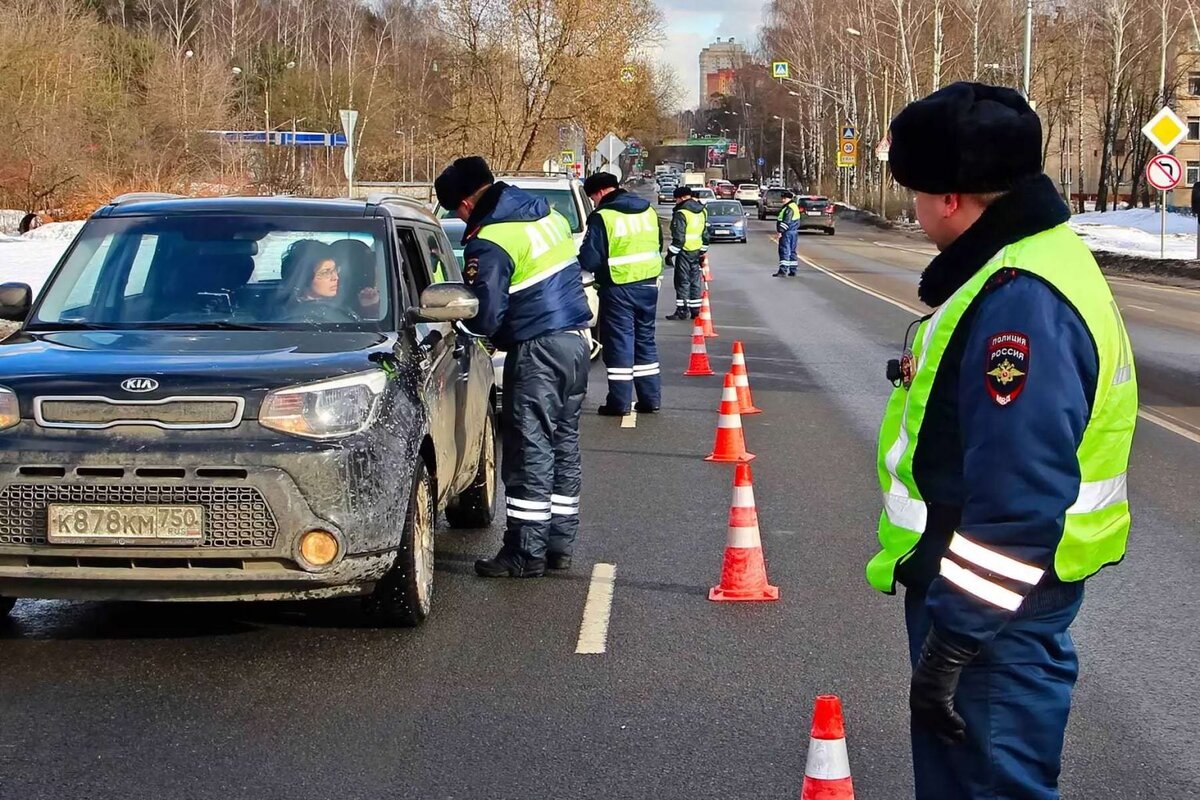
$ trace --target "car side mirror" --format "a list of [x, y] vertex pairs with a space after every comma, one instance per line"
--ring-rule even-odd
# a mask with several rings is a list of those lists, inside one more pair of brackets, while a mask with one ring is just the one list
[[449, 322], [470, 319], [477, 315], [480, 301], [460, 282], [444, 282], [430, 285], [421, 294], [419, 307], [410, 307], [406, 312], [406, 317], [411, 321]]
[[12, 282], [0, 285], [0, 319], [16, 322], [23, 322], [28, 315], [32, 302], [32, 290], [28, 284]]

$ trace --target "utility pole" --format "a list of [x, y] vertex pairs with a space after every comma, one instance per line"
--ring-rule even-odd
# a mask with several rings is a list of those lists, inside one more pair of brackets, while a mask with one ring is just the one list
[[1031, 67], [1032, 59], [1033, 17], [1033, 0], [1026, 0], [1025, 36], [1024, 41], [1024, 61], [1023, 84], [1023, 93], [1026, 100], [1030, 98]]
[[785, 117], [780, 116], [781, 124], [781, 137], [779, 162], [780, 166], [780, 178], [781, 186], [786, 187], [786, 181], [784, 167], [784, 149], [785, 137], [786, 121]]

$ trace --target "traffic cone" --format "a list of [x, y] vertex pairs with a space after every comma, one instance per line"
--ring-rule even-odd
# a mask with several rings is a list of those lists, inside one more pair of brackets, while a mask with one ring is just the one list
[[711, 282], [711, 274], [708, 254], [706, 253], [702, 255], [702, 278], [706, 284]]
[[746, 450], [733, 375], [726, 372], [713, 451], [704, 460], [712, 462], [748, 462], [756, 457]]
[[713, 601], [771, 601], [779, 599], [779, 588], [768, 584], [754, 500], [750, 465], [740, 462], [736, 467], [728, 526], [727, 545], [724, 555], [720, 585], [710, 590], [709, 599]]
[[738, 397], [740, 415], [758, 414], [763, 412], [754, 405], [749, 385], [748, 374], [746, 367], [743, 346], [740, 341], [734, 341], [733, 348], [732, 372]]
[[709, 338], [718, 336], [713, 327], [708, 290], [703, 290], [700, 314], [698, 318], [703, 327], [704, 335]]
[[837, 695], [820, 695], [815, 701], [811, 737], [807, 757], [805, 775], [800, 800], [853, 800], [854, 794], [847, 752], [841, 703]]
[[697, 319], [693, 328], [691, 354], [689, 364], [683, 376], [710, 376], [715, 374], [710, 365], [707, 354], [703, 331], [699, 319]]

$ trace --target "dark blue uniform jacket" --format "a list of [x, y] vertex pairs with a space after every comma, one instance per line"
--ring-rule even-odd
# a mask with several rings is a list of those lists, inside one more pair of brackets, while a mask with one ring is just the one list
[[[1076, 453], [1090, 416], [1098, 372], [1097, 350], [1079, 314], [1048, 283], [1020, 270], [1003, 270], [991, 279], [955, 329], [933, 387], [914, 458], [914, 476], [929, 506], [929, 523], [913, 557], [899, 567], [897, 578], [911, 590], [925, 592], [933, 624], [948, 636], [979, 643], [990, 640], [1013, 614], [979, 599], [938, 575], [943, 557], [1025, 597], [1016, 615], [1031, 614], [1072, 603], [1082, 591], [1082, 582], [1062, 584], [1055, 575], [1053, 562], [1064, 524], [1066, 510], [1077, 500], [1080, 478]], [[1069, 215], [1049, 180], [1043, 177], [1019, 187], [989, 207], [981, 219], [933, 261], [922, 276], [921, 297], [928, 305], [938, 306], [1004, 246], [1064, 222]], [[972, 542], [1047, 571], [1036, 588], [989, 573], [945, 550], [956, 530]], [[1025, 338], [1028, 347], [1023, 376], [1005, 385], [990, 382], [988, 373], [995, 368], [993, 337], [1013, 333]]]
[[584, 294], [581, 271], [577, 262], [547, 278], [515, 294], [508, 293], [515, 265], [505, 250], [495, 243], [477, 238], [480, 228], [492, 223], [523, 221], [533, 222], [550, 214], [550, 208], [546, 200], [498, 181], [483, 195], [467, 222], [467, 231], [464, 237], [464, 280], [479, 300], [479, 313], [464, 324], [473, 332], [488, 337], [498, 349], [509, 350], [517, 343], [560, 331], [586, 329], [592, 316]]

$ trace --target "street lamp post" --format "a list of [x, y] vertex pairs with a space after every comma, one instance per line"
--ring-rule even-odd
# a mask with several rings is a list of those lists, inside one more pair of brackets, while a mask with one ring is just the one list
[[1026, 0], [1025, 36], [1024, 39], [1024, 58], [1023, 91], [1024, 97], [1028, 101], [1030, 94], [1031, 66], [1032, 54], [1033, 19], [1033, 0]]
[[784, 154], [785, 132], [786, 121], [785, 117], [777, 115], [771, 115], [775, 118], [779, 119], [781, 123], [781, 136], [779, 162], [779, 168], [781, 185], [785, 184], [784, 159]]

